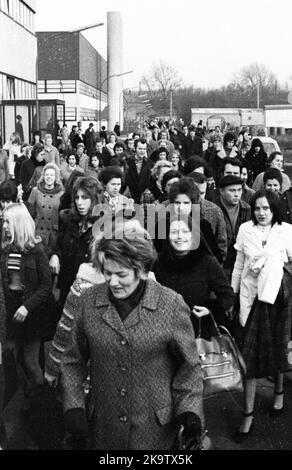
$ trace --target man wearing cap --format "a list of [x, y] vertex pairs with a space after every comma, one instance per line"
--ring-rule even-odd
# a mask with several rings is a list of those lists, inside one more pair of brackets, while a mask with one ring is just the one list
[[236, 257], [236, 251], [234, 246], [240, 225], [245, 222], [251, 219], [251, 210], [249, 205], [245, 202], [241, 200], [242, 192], [242, 181], [240, 177], [232, 175], [226, 175], [228, 176], [223, 176], [219, 183], [219, 193], [220, 195], [217, 204], [221, 209], [223, 213], [226, 225], [227, 237], [227, 256], [223, 266], [224, 270], [230, 280]]

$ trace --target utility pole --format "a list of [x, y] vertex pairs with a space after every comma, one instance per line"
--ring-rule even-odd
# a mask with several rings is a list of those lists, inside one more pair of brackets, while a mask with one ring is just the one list
[[261, 107], [260, 106], [260, 77], [258, 77], [257, 84], [257, 108]]
[[171, 89], [170, 94], [170, 120], [172, 120], [173, 110], [173, 93]]

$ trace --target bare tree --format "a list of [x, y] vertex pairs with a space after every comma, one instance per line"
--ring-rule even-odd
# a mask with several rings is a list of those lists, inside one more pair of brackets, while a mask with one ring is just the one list
[[149, 74], [142, 76], [141, 81], [141, 85], [147, 89], [150, 98], [155, 98], [159, 97], [162, 101], [166, 101], [168, 99], [170, 92], [175, 90], [181, 87], [182, 81], [178, 74], [177, 70], [173, 67], [160, 60], [158, 64], [153, 64]]
[[263, 99], [266, 95], [273, 94], [277, 91], [277, 80], [275, 75], [263, 64], [254, 63], [243, 68], [233, 76], [233, 79], [231, 85], [239, 90], [241, 90], [251, 97], [256, 96], [258, 86], [260, 91], [260, 95]]

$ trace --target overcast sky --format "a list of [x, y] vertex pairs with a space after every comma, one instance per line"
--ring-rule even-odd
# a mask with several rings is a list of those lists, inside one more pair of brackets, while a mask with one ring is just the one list
[[[185, 84], [210, 88], [226, 84], [231, 80], [233, 73], [242, 67], [256, 61], [269, 67], [282, 84], [287, 82], [292, 74], [291, 32], [292, 12], [292, 0], [286, 0], [152, 0], [37, 0], [36, 31], [56, 30], [68, 30], [97, 22], [106, 22], [106, 11], [120, 11], [123, 19], [124, 31], [124, 70], [134, 70], [133, 74], [124, 77], [124, 87], [133, 87], [137, 85], [142, 74], [148, 72], [152, 63], [161, 59], [176, 68]], [[96, 49], [106, 58], [106, 25], [83, 33]]]

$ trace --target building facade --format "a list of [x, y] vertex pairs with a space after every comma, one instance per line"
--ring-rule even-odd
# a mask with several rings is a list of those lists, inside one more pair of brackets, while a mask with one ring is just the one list
[[36, 0], [0, 0], [0, 41], [1, 45], [0, 52], [0, 132], [3, 145], [7, 141], [12, 133], [15, 132], [18, 124], [16, 117], [21, 116], [22, 120], [23, 136], [22, 140], [29, 141], [32, 126], [36, 111], [35, 107], [28, 105], [29, 101], [32, 104], [36, 97], [36, 70], [37, 48], [37, 40], [35, 34], [35, 24], [36, 4]]
[[80, 32], [51, 32], [37, 32], [38, 46], [38, 96], [39, 100], [48, 99], [64, 100], [65, 104], [64, 122], [70, 127], [80, 120], [84, 130], [90, 122], [95, 123], [98, 130], [100, 114], [107, 104], [107, 85], [106, 81], [107, 71], [107, 62], [83, 36]]

